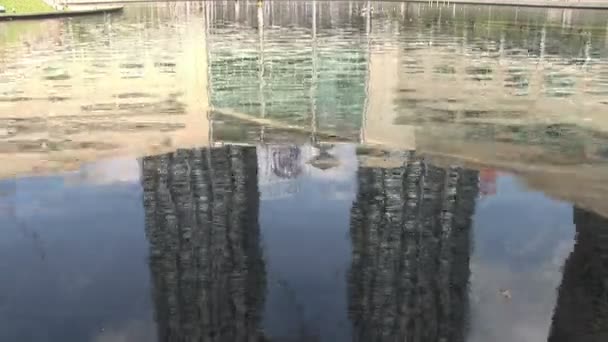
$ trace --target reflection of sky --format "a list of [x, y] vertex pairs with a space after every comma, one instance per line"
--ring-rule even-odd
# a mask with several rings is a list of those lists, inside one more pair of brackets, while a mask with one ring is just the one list
[[148, 246], [144, 236], [142, 198], [139, 182], [104, 185], [67, 185], [64, 177], [56, 176], [0, 181], [0, 188], [12, 187], [15, 191], [2, 197], [5, 209], [0, 216], [0, 272], [4, 275], [0, 287], [0, 341], [7, 341], [64, 342], [109, 341], [108, 336], [132, 336], [128, 341], [150, 341], [148, 332], [145, 339], [138, 339], [134, 326], [151, 325], [150, 283], [146, 259]]
[[[549, 199], [541, 193], [528, 191], [512, 176], [500, 175], [497, 181], [497, 195], [478, 200], [474, 220], [470, 307], [472, 319], [468, 341], [542, 341], [546, 340], [556, 299], [556, 289], [561, 279], [561, 268], [573, 245], [572, 205]], [[344, 315], [344, 274], [350, 261], [350, 246], [347, 238], [350, 210], [356, 189], [355, 168], [357, 158], [346, 149], [333, 152], [347, 167], [334, 171], [331, 177], [309, 173], [301, 178], [303, 191], [288, 200], [262, 202], [261, 222], [270, 281], [266, 315], [266, 326], [271, 328], [271, 336], [283, 336], [303, 327], [322, 335], [323, 340], [347, 340], [350, 333], [350, 323]], [[346, 188], [345, 195], [335, 196], [329, 190], [333, 188]], [[500, 295], [501, 290], [509, 290], [513, 298], [507, 299]]]
[[357, 166], [354, 144], [339, 144], [327, 150], [339, 162], [330, 168], [323, 170], [311, 165], [311, 161], [319, 154], [319, 149], [310, 145], [292, 146], [299, 150], [298, 158], [294, 162], [303, 175], [289, 179], [280, 178], [272, 172], [272, 153], [276, 146], [263, 145], [257, 147], [258, 159], [258, 173], [261, 196], [263, 200], [279, 199], [290, 196], [300, 191], [306, 179], [319, 180], [315, 182], [308, 182], [305, 186], [321, 186], [320, 190], [325, 192], [323, 196], [330, 196], [337, 199], [349, 198], [349, 194], [354, 191], [352, 187], [355, 183], [351, 181], [352, 175]]
[[66, 175], [66, 183], [74, 184], [78, 184], [82, 183], [87, 184], [108, 184], [125, 182], [128, 183], [132, 183], [139, 182], [141, 172], [138, 160], [133, 158], [119, 158], [115, 159], [112, 159], [90, 163], [83, 166], [79, 171]]
[[260, 208], [260, 223], [264, 244], [269, 287], [266, 302], [265, 325], [271, 338], [290, 337], [318, 336], [323, 341], [345, 341], [350, 335], [350, 322], [347, 315], [346, 273], [350, 266], [351, 251], [349, 234], [350, 212], [356, 189], [356, 159], [354, 146], [341, 145], [330, 150], [345, 166], [324, 171], [308, 166], [312, 169], [302, 174], [298, 180], [302, 185], [300, 191], [291, 197], [278, 200], [262, 201]]
[[[473, 230], [474, 246], [470, 267], [472, 271], [470, 304], [472, 321], [469, 342], [493, 341], [546, 341], [557, 294], [556, 290], [561, 280], [561, 267], [573, 246], [574, 230], [571, 205], [550, 199], [539, 193], [527, 190], [511, 176], [501, 175], [498, 179], [498, 187], [496, 196], [481, 199], [477, 204]], [[509, 300], [500, 295], [500, 290], [509, 290], [512, 298]]]
[[[80, 172], [89, 175], [75, 182], [74, 174], [0, 181], [0, 271], [4, 275], [0, 287], [0, 341], [130, 341], [155, 341], [147, 252], [149, 247], [144, 234], [144, 219], [138, 163], [130, 160], [114, 160], [90, 164]], [[337, 145], [329, 151], [341, 162], [337, 167], [323, 171], [304, 163], [306, 170], [298, 177], [299, 191], [288, 198], [263, 200], [260, 205], [260, 218], [268, 285], [263, 324], [268, 336], [279, 339], [289, 335], [320, 336], [323, 341], [350, 341], [351, 324], [348, 318], [346, 272], [350, 269], [351, 251], [349, 232], [350, 210], [357, 191], [355, 148], [348, 145]], [[572, 248], [574, 236], [571, 205], [528, 190], [512, 176], [498, 175], [496, 194], [478, 200], [474, 221], [471, 263], [470, 324], [468, 341], [545, 341], [548, 333], [564, 260]], [[510, 300], [500, 296], [500, 289], [508, 289], [513, 296]]]

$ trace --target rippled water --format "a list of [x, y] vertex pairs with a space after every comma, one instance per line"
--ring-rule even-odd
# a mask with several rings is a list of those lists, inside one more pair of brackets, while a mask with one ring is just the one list
[[608, 159], [608, 16], [602, 11], [335, 1], [222, 2], [218, 1], [128, 5], [122, 14], [35, 22], [0, 23], [0, 269], [0, 341], [439, 341], [557, 341], [600, 340], [606, 335], [608, 222]]

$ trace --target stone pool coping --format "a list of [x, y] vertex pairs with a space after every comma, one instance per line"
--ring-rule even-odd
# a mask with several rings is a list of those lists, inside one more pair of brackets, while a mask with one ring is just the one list
[[[533, 7], [550, 8], [583, 9], [608, 10], [608, 1], [592, 0], [448, 0], [386, 0], [373, 0], [370, 2], [383, 1], [389, 2], [420, 3], [471, 5], [505, 6], [518, 7]], [[86, 5], [103, 4], [120, 3], [124, 4], [135, 3], [176, 2], [184, 2], [189, 0], [66, 0], [69, 5]], [[318, 0], [321, 2], [325, 2], [329, 0]], [[360, 0], [364, 4], [366, 1]]]
[[435, 0], [431, 1], [425, 0], [383, 0], [388, 1], [409, 3], [430, 3], [443, 5], [447, 4], [452, 5], [479, 5], [494, 6], [517, 7], [555, 8], [564, 9], [578, 9], [601, 10], [608, 10], [608, 1], [601, 2], [597, 0], [448, 0]]
[[79, 10], [56, 11], [50, 12], [24, 13], [20, 14], [0, 14], [0, 22], [3, 21], [30, 20], [43, 19], [60, 18], [69, 17], [91, 15], [120, 12], [124, 9], [124, 6], [106, 6], [98, 8]]

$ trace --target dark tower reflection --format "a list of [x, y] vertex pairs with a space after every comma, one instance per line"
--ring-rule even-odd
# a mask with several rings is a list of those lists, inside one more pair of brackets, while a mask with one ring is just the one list
[[353, 262], [349, 277], [349, 308], [353, 327], [354, 341], [400, 341], [457, 342], [465, 340], [468, 305], [468, 286], [471, 225], [478, 189], [478, 172], [454, 167], [446, 169], [430, 165], [414, 153], [410, 152], [404, 155], [405, 160], [402, 166], [389, 168], [361, 167], [358, 172], [358, 195], [352, 209], [351, 224], [351, 235], [353, 246]]
[[257, 179], [257, 160], [255, 147], [227, 147], [223, 148], [180, 150], [174, 153], [144, 158], [142, 165], [147, 237], [150, 243], [150, 265], [153, 284], [153, 295], [159, 342], [203, 341], [256, 341], [261, 339], [260, 324], [264, 301], [265, 283], [265, 268], [260, 245], [260, 232], [258, 220], [259, 198]]
[[608, 341], [608, 219], [591, 212], [575, 207], [574, 212], [574, 222], [577, 234], [574, 249], [565, 262], [562, 282], [559, 288], [557, 304], [555, 310], [549, 340], [551, 342], [559, 342], [586, 341], [591, 342]]

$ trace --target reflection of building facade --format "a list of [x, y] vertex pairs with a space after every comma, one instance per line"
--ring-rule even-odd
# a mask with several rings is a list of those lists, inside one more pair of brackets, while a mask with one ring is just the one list
[[594, 213], [574, 207], [574, 221], [577, 233], [577, 240], [573, 251], [566, 261], [563, 272], [563, 278], [558, 293], [558, 299], [553, 318], [552, 326], [548, 342], [570, 342], [574, 341], [589, 342], [607, 341], [608, 337], [608, 220]]
[[[546, 16], [546, 10], [492, 8], [491, 12], [463, 6], [452, 12], [451, 8], [438, 6], [434, 8], [417, 4], [401, 6], [401, 17], [378, 15], [372, 23], [368, 85], [368, 105], [362, 126], [364, 142], [380, 143], [386, 146], [456, 155], [464, 149], [459, 142], [479, 144], [498, 141], [505, 144], [489, 150], [488, 155], [519, 148], [524, 156], [531, 145], [542, 151], [546, 158], [559, 158], [579, 164], [583, 158], [597, 157], [597, 137], [582, 128], [606, 130], [608, 123], [599, 113], [605, 112], [606, 64], [599, 58], [607, 52], [601, 31], [587, 34], [565, 35], [564, 29], [554, 24], [541, 27], [531, 19]], [[379, 5], [378, 12], [396, 12], [400, 4], [384, 3]], [[496, 17], [507, 17], [518, 25], [497, 25]], [[587, 21], [599, 23], [599, 17], [589, 14]], [[547, 151], [559, 147], [560, 154]], [[395, 39], [395, 31], [400, 32], [401, 40]]]
[[[419, 4], [374, 3], [374, 16], [361, 15], [365, 3], [317, 2], [306, 3], [290, 2], [264, 3], [258, 11], [243, 4], [212, 7], [213, 25], [209, 33], [210, 83], [210, 102], [218, 109], [230, 108], [237, 112], [330, 133], [338, 133], [342, 137], [389, 148], [414, 149], [455, 155], [462, 147], [452, 141], [477, 143], [500, 141], [506, 143], [496, 148], [502, 152], [513, 146], [524, 151], [530, 144], [542, 151], [545, 156], [558, 155], [544, 151], [561, 144], [559, 157], [578, 162], [583, 158], [597, 157], [597, 138], [580, 127], [596, 128], [608, 125], [603, 115], [606, 89], [605, 65], [598, 57], [606, 53], [602, 31], [569, 35], [556, 22], [553, 14], [531, 9], [493, 8], [491, 12], [463, 6], [456, 11], [444, 6], [430, 7]], [[498, 17], [508, 18], [519, 25], [494, 25]], [[606, 24], [598, 15], [590, 14], [584, 18], [595, 24]], [[538, 24], [538, 17], [553, 24], [542, 27]], [[574, 19], [574, 25], [582, 25], [583, 17]]]
[[[150, 9], [126, 8], [118, 23], [109, 16], [93, 17], [86, 21], [63, 22], [59, 28], [55, 21], [24, 23], [23, 32], [17, 29], [19, 40], [0, 48], [0, 65], [4, 49], [19, 57], [9, 59], [10, 64], [3, 68], [0, 83], [0, 163], [7, 166], [0, 169], [0, 177], [26, 172], [76, 169], [83, 162], [121, 154], [144, 154], [171, 151], [178, 147], [207, 146], [209, 126], [206, 114], [209, 104], [206, 91], [208, 78], [207, 69], [206, 31], [200, 23], [203, 19], [200, 4], [188, 4], [184, 3]], [[137, 30], [124, 29], [138, 22], [148, 23]], [[176, 27], [177, 23], [188, 34], [177, 34]]]
[[[209, 31], [210, 99], [213, 108], [227, 108], [256, 117], [264, 117], [292, 124], [314, 125], [321, 129], [334, 131], [339, 127], [343, 133], [358, 131], [365, 102], [365, 80], [367, 68], [367, 44], [365, 39], [345, 39], [340, 35], [326, 35], [321, 39], [317, 37], [317, 31], [342, 25], [348, 25], [351, 19], [359, 23], [364, 21], [360, 16], [349, 17], [348, 7], [330, 3], [316, 2], [279, 1], [264, 3], [257, 13], [245, 2], [239, 2], [235, 8], [228, 6], [216, 6], [212, 8], [213, 17], [218, 22]], [[237, 27], [238, 35], [231, 34]], [[364, 4], [358, 2], [357, 8]]]
[[258, 217], [259, 196], [257, 182], [256, 148], [244, 147], [227, 147], [225, 148], [182, 150], [172, 153], [143, 159], [143, 172], [144, 202], [146, 217], [146, 231], [150, 244], [150, 262], [159, 341], [256, 341], [261, 337], [260, 324], [265, 288], [265, 270], [260, 243]]
[[473, 213], [478, 189], [478, 177], [477, 172], [456, 168], [443, 169], [430, 165], [410, 151], [406, 156], [404, 166], [387, 168], [361, 167], [358, 173], [359, 192], [352, 209], [351, 224], [351, 235], [353, 246], [353, 263], [349, 278], [349, 309], [354, 328], [355, 341], [445, 341], [456, 342], [465, 340], [467, 311], [471, 217]]
[[[496, 140], [518, 145], [560, 146], [560, 153], [543, 154], [577, 158], [604, 153], [600, 139], [570, 124], [598, 127], [605, 125], [606, 64], [601, 59], [607, 52], [603, 30], [565, 34], [557, 18], [561, 17], [573, 25], [605, 26], [604, 18], [592, 13], [582, 16], [567, 10], [546, 15], [530, 9], [492, 9], [491, 13], [465, 5], [453, 11], [444, 6], [431, 7], [420, 4], [374, 3], [374, 15], [361, 15], [365, 2], [265, 2], [260, 8], [241, 2], [165, 3], [147, 7], [128, 7], [118, 21], [100, 17], [90, 26], [71, 23], [61, 30], [47, 23], [40, 24], [44, 31], [57, 31], [53, 54], [35, 52], [50, 49], [48, 39], [42, 39], [30, 50], [24, 43], [7, 45], [23, 62], [6, 70], [0, 103], [0, 161], [11, 160], [3, 175], [12, 175], [23, 170], [76, 167], [82, 160], [120, 153], [155, 153], [186, 147], [206, 145], [211, 137], [220, 141], [236, 128], [215, 123], [211, 128], [204, 113], [210, 106], [325, 132], [338, 133], [342, 138], [404, 149], [455, 154], [464, 149], [455, 139], [478, 144]], [[493, 25], [499, 17], [518, 23], [514, 25]], [[506, 150], [509, 146], [500, 146], [489, 152]], [[258, 135], [274, 135], [262, 128]], [[128, 29], [145, 22], [141, 30]], [[83, 32], [79, 35], [69, 35], [64, 32]], [[10, 113], [20, 113], [18, 121]], [[541, 27], [543, 20], [552, 24]]]

